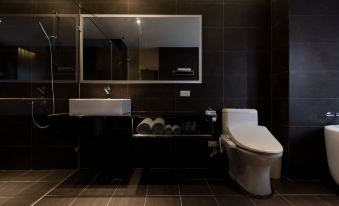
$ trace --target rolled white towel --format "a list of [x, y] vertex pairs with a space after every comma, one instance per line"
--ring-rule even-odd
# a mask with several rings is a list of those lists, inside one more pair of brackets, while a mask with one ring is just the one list
[[176, 125], [173, 125], [172, 128], [173, 134], [177, 134], [175, 135], [181, 134], [181, 130], [180, 126]]
[[165, 134], [172, 134], [173, 132], [172, 126], [168, 124], [165, 126]]
[[165, 131], [165, 120], [162, 118], [157, 118], [152, 122], [154, 122], [152, 126], [152, 133], [155, 134], [163, 134]]
[[138, 125], [136, 129], [137, 133], [142, 134], [151, 134], [152, 132], [152, 127], [154, 123], [154, 121], [150, 118], [145, 118], [145, 119], [141, 121]]

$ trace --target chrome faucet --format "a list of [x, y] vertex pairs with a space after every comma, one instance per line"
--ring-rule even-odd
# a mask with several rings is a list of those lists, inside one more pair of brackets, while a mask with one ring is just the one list
[[106, 98], [110, 99], [111, 97], [111, 89], [109, 85], [106, 86], [108, 87], [104, 87], [104, 90], [106, 94]]

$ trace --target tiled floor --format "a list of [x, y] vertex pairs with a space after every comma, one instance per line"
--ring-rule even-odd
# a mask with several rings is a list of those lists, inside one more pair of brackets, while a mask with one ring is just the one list
[[235, 183], [228, 178], [225, 171], [208, 169], [140, 169], [105, 171], [83, 169], [76, 171], [56, 171], [0, 171], [0, 205], [37, 205], [39, 206], [68, 205], [123, 206], [216, 206], [248, 206], [299, 206], [308, 206], [319, 205], [334, 206], [339, 205], [339, 197], [334, 193], [328, 189], [320, 182], [315, 181], [311, 182], [301, 182], [271, 181], [275, 190], [274, 195], [268, 199], [258, 199], [252, 198], [244, 193]]

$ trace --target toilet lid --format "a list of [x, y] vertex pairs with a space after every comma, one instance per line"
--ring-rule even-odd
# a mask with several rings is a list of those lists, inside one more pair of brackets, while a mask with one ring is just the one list
[[281, 145], [269, 131], [266, 127], [262, 126], [252, 125], [243, 125], [239, 126], [236, 126], [229, 128], [231, 135], [232, 140], [240, 147], [247, 150], [255, 152], [274, 154], [283, 152], [283, 148]]

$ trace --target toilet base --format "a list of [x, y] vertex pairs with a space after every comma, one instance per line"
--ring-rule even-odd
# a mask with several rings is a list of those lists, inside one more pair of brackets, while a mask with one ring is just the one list
[[236, 181], [241, 187], [251, 194], [258, 196], [271, 196], [272, 192], [270, 181], [270, 171], [272, 164], [282, 156], [282, 153], [274, 154], [259, 154], [255, 153], [239, 148], [226, 148], [229, 160], [229, 173], [230, 177]]

